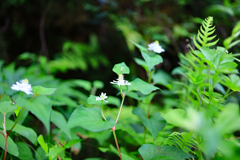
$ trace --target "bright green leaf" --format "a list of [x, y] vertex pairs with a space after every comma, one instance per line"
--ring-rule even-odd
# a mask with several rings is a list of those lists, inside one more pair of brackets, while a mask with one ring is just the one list
[[42, 135], [39, 135], [38, 137], [38, 141], [42, 148], [45, 152], [47, 155], [48, 151], [48, 145], [46, 144]]
[[159, 89], [159, 88], [149, 84], [146, 82], [138, 78], [135, 79], [135, 80], [131, 82], [131, 85], [129, 85], [129, 89], [127, 90], [131, 91], [135, 91], [133, 90], [139, 91], [144, 94], [148, 94], [155, 90]]
[[50, 157], [53, 158], [57, 157], [57, 155], [61, 153], [66, 149], [62, 147], [54, 147], [50, 149], [48, 156], [52, 156]]
[[120, 74], [129, 74], [130, 72], [129, 68], [128, 67], [125, 63], [126, 62], [122, 62], [122, 63], [115, 64], [112, 70], [114, 70], [112, 71], [119, 75]]
[[109, 129], [116, 125], [116, 123], [112, 121], [103, 121], [101, 114], [101, 109], [97, 107], [86, 108], [82, 105], [75, 109], [70, 117], [68, 122], [67, 127], [72, 128], [79, 126], [84, 128], [90, 131], [94, 132], [98, 132]]
[[143, 109], [139, 108], [140, 107], [135, 107], [132, 112], [134, 114], [138, 116], [141, 120], [144, 125], [151, 133], [153, 137], [153, 139], [154, 141], [156, 137], [159, 131], [160, 131], [165, 127], [166, 123], [166, 121], [161, 116], [159, 113], [155, 113], [153, 116], [148, 119], [145, 114]]
[[122, 160], [134, 160], [134, 159], [123, 153], [121, 153], [122, 157]]

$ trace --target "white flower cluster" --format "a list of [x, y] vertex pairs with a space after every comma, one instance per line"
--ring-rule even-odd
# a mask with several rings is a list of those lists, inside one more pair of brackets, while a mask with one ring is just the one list
[[29, 95], [30, 94], [34, 94], [32, 92], [31, 83], [30, 85], [27, 79], [24, 79], [19, 82], [16, 82], [16, 84], [12, 84], [11, 89], [14, 90], [18, 91], [22, 91]]
[[131, 85], [131, 83], [130, 83], [126, 80], [124, 80], [124, 78], [123, 74], [119, 74], [119, 76], [116, 82], [114, 79], [113, 82], [109, 82], [112, 84], [116, 84], [120, 86], [121, 85]]
[[156, 41], [150, 44], [148, 44], [148, 50], [153, 51], [157, 53], [160, 53], [166, 51], [160, 46], [158, 41]]

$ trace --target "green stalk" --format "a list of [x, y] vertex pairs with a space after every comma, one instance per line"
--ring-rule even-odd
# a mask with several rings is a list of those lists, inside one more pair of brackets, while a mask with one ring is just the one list
[[[208, 66], [208, 72], [207, 77], [205, 81], [205, 84], [203, 93], [201, 97], [200, 96], [200, 100], [201, 98], [202, 100], [205, 92], [207, 81], [210, 74], [210, 68]], [[199, 104], [198, 109], [199, 111], [201, 104], [201, 99]], [[209, 86], [210, 84], [210, 77], [209, 79]], [[209, 87], [210, 89], [210, 86]]]

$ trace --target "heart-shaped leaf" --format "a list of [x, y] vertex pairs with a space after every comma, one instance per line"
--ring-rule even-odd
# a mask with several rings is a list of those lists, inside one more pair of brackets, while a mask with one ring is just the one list
[[157, 54], [155, 54], [152, 56], [151, 56], [143, 51], [141, 53], [148, 66], [148, 70], [151, 71], [155, 65], [156, 65], [163, 62], [163, 60], [161, 56]]
[[112, 70], [114, 70], [112, 71], [119, 75], [120, 74], [129, 74], [130, 72], [129, 67], [124, 63], [126, 62], [122, 62], [122, 63], [115, 64]]
[[132, 112], [134, 114], [138, 116], [141, 120], [144, 125], [151, 133], [153, 137], [153, 139], [154, 141], [156, 137], [159, 131], [160, 131], [165, 127], [166, 123], [165, 119], [161, 117], [162, 116], [158, 113], [153, 114], [153, 116], [148, 119], [145, 114], [143, 109], [139, 108], [140, 107], [135, 107]]
[[86, 108], [82, 105], [75, 109], [69, 119], [67, 126], [69, 128], [73, 128], [79, 126], [84, 128], [90, 131], [94, 132], [98, 132], [109, 129], [116, 125], [117, 124], [113, 121], [103, 121], [101, 114], [101, 109], [97, 107]]

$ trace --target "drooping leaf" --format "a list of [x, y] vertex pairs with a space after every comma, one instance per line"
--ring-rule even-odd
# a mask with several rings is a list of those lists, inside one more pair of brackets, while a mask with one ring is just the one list
[[97, 107], [86, 108], [82, 105], [75, 109], [69, 119], [67, 126], [69, 128], [73, 128], [79, 126], [84, 128], [90, 131], [94, 132], [98, 132], [109, 129], [116, 125], [117, 124], [113, 121], [103, 121], [101, 114], [101, 109]]
[[148, 66], [148, 70], [151, 71], [155, 65], [156, 65], [163, 62], [163, 60], [161, 56], [157, 54], [155, 54], [151, 56], [148, 54], [142, 51], [141, 53]]
[[133, 90], [138, 91], [139, 91], [144, 94], [148, 94], [155, 90], [159, 89], [159, 88], [149, 84], [146, 82], [138, 78], [135, 79], [135, 80], [131, 82], [131, 86], [130, 84], [128, 90], [131, 91], [135, 91]]
[[[7, 140], [7, 151], [8, 153], [13, 155], [17, 157], [19, 154], [18, 148], [17, 146], [11, 138], [10, 135]], [[0, 135], [0, 146], [4, 151], [5, 149], [5, 140], [4, 136]]]
[[22, 160], [33, 160], [34, 159], [31, 151], [29, 147], [26, 143], [21, 142], [17, 142], [16, 144], [18, 148], [19, 152], [19, 154], [18, 158]]
[[32, 88], [34, 95], [38, 96], [41, 95], [52, 95], [56, 90], [56, 88], [47, 88], [40, 86], [36, 86], [32, 87]]
[[161, 117], [162, 116], [158, 113], [154, 113], [153, 116], [148, 119], [145, 114], [143, 109], [139, 108], [140, 107], [135, 107], [132, 112], [134, 114], [138, 116], [141, 120], [144, 125], [151, 133], [153, 137], [153, 139], [154, 141], [156, 137], [159, 131], [160, 131], [165, 127], [166, 123], [165, 119]]
[[70, 131], [67, 127], [66, 129], [65, 127], [67, 123], [66, 119], [65, 118], [60, 112], [53, 110], [52, 109], [51, 116], [51, 122], [55, 124], [60, 130], [63, 130], [70, 138]]
[[122, 62], [122, 63], [115, 64], [112, 70], [113, 70], [113, 73], [114, 71], [117, 75], [122, 74], [129, 74], [130, 72], [129, 67], [124, 63], [126, 62]]
[[[12, 131], [13, 131], [21, 135], [22, 136], [23, 136], [33, 143], [35, 145], [37, 145], [37, 135], [35, 131], [31, 128], [26, 127], [21, 125], [17, 123], [13, 129]], [[14, 124], [14, 122], [12, 120], [8, 119], [6, 121], [6, 129], [9, 130], [11, 129]], [[2, 124], [3, 123], [2, 119], [0, 119], [0, 123]], [[1, 126], [0, 126], [1, 129], [3, 127]]]
[[11, 112], [17, 109], [17, 107], [10, 102], [8, 101], [3, 101], [5, 102], [1, 102], [0, 105], [0, 113], [4, 114], [2, 115], [7, 115], [7, 113]]
[[139, 65], [143, 67], [145, 70], [146, 71], [148, 71], [148, 64], [143, 60], [138, 58], [134, 58], [135, 62]]
[[51, 101], [46, 96], [42, 95], [36, 97], [31, 101], [29, 101], [23, 98], [19, 97], [16, 99], [15, 103], [18, 105], [27, 109], [37, 117], [45, 126], [48, 132], [50, 131], [50, 123], [51, 105]]
[[171, 146], [160, 146], [149, 144], [143, 144], [138, 150], [140, 154], [143, 158], [145, 160], [160, 160], [158, 159], [165, 160], [182, 160], [188, 158], [192, 158], [193, 156], [184, 152], [181, 150], [175, 147]]

